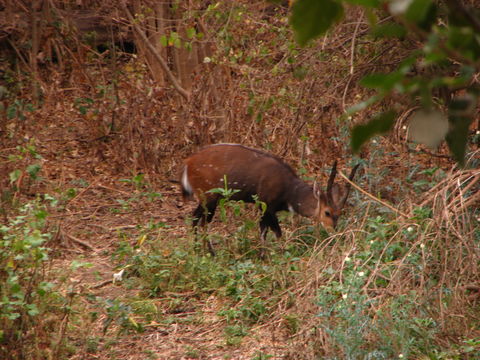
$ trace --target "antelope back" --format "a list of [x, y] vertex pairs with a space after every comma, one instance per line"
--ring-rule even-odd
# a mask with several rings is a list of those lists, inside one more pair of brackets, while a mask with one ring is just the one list
[[260, 199], [268, 204], [274, 202], [279, 193], [284, 192], [297, 177], [291, 168], [278, 158], [262, 151], [235, 144], [218, 144], [206, 147], [186, 159], [181, 182], [184, 189], [189, 194], [194, 194], [201, 199], [206, 196], [206, 192], [211, 189], [225, 186], [226, 179], [228, 188], [240, 190], [234, 198], [245, 200], [245, 196], [258, 195]]

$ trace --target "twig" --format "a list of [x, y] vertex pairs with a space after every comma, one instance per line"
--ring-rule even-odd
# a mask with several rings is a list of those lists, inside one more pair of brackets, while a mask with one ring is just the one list
[[98, 289], [107, 285], [114, 282], [113, 281], [112, 279], [108, 279], [110, 280], [106, 280], [98, 284], [92, 286], [91, 289]]
[[407, 147], [407, 151], [411, 153], [418, 154], [424, 154], [428, 155], [432, 157], [442, 158], [451, 159], [451, 157], [450, 155], [438, 154], [432, 152], [425, 149], [416, 150], [408, 148]]
[[[342, 98], [342, 107], [344, 112], [346, 113], [345, 105], [346, 101], [346, 96], [352, 79], [354, 74], [354, 67], [355, 49], [355, 45], [358, 32], [361, 21], [359, 20], [356, 25], [354, 31], [352, 38], [351, 44], [350, 65], [349, 74], [349, 78], [345, 87]], [[362, 18], [363, 16], [363, 10], [361, 16]]]
[[69, 201], [66, 207], [70, 206], [73, 203], [79, 198], [86, 192], [90, 189], [95, 185], [95, 182], [94, 182], [90, 184], [80, 192], [73, 198]]
[[340, 176], [352, 186], [357, 190], [369, 197], [373, 200], [388, 208], [398, 214], [405, 218], [409, 218], [410, 216], [393, 207], [393, 206], [381, 200], [360, 187], [350, 180], [340, 171], [339, 172]]
[[74, 242], [94, 252], [97, 250], [91, 246], [91, 245], [84, 241], [77, 238], [70, 234], [64, 233], [66, 232], [62, 232], [63, 236], [64, 235]]

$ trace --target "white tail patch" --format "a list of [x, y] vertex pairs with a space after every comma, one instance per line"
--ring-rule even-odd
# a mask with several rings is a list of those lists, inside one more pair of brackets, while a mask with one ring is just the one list
[[191, 184], [189, 183], [188, 176], [188, 168], [189, 167], [185, 166], [181, 178], [181, 185], [184, 191], [189, 194], [191, 195], [193, 194], [193, 190]]

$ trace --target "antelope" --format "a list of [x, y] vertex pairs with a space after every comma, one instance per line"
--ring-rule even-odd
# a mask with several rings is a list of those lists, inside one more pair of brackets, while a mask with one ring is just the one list
[[[350, 185], [342, 186], [335, 183], [337, 160], [333, 165], [327, 185], [327, 192], [322, 192], [316, 185], [312, 186], [300, 179], [291, 167], [278, 157], [263, 151], [251, 148], [238, 144], [216, 144], [205, 147], [186, 159], [180, 181], [182, 193], [184, 200], [190, 199], [195, 195], [199, 202], [192, 215], [193, 219], [192, 224], [195, 230], [198, 224], [204, 225], [212, 220], [218, 203], [223, 195], [209, 190], [219, 188], [236, 189], [230, 199], [254, 203], [256, 198], [267, 205], [259, 223], [262, 248], [260, 252], [264, 251], [268, 229], [272, 230], [278, 239], [282, 234], [276, 213], [283, 210], [288, 210], [313, 219], [328, 229], [334, 229], [338, 219], [349, 195]], [[348, 179], [352, 181], [359, 164], [352, 169]], [[211, 244], [207, 242], [210, 253], [215, 254]]]

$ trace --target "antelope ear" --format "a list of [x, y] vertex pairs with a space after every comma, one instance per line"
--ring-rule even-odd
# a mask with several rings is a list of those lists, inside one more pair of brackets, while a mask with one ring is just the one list
[[317, 198], [324, 206], [325, 204], [325, 206], [329, 204], [327, 195], [325, 193], [321, 192], [320, 191]]
[[339, 210], [343, 207], [342, 203], [345, 196], [346, 196], [347, 190], [346, 188], [342, 186], [337, 184], [333, 184], [332, 187], [332, 194], [331, 192], [333, 204], [332, 205]]

